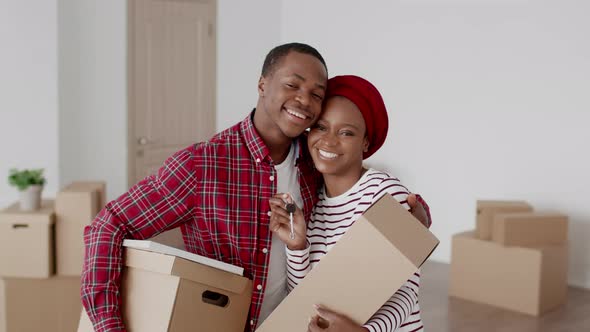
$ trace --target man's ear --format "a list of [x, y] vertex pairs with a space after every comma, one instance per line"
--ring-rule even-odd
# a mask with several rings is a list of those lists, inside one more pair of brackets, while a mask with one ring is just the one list
[[266, 79], [264, 76], [260, 76], [258, 84], [258, 89], [259, 97], [264, 97], [264, 95]]

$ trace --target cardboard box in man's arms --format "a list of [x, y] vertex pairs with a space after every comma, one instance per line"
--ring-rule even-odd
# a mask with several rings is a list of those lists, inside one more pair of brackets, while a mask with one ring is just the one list
[[287, 332], [307, 331], [310, 316], [316, 315], [312, 304], [321, 304], [328, 308], [346, 315], [359, 324], [364, 324], [417, 270], [426, 260], [438, 245], [439, 240], [390, 195], [385, 195], [372, 206], [356, 221], [322, 260], [300, 283], [263, 323], [256, 332], [278, 331]]
[[[252, 290], [252, 281], [242, 276], [243, 268], [235, 266], [150, 241], [125, 240], [124, 259], [125, 265], [122, 275], [122, 316], [128, 332], [170, 332], [203, 331], [243, 332], [250, 306]], [[92, 332], [93, 327], [83, 308], [78, 332]]]

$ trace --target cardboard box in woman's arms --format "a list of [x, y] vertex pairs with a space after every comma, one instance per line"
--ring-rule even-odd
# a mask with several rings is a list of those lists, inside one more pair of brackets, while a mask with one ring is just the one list
[[278, 331], [287, 332], [306, 331], [310, 317], [315, 315], [314, 304], [320, 304], [332, 310], [346, 315], [359, 324], [364, 324], [419, 268], [431, 254], [439, 243], [438, 239], [390, 195], [385, 195], [365, 212], [348, 230], [330, 251], [299, 284], [260, 326], [256, 332]]

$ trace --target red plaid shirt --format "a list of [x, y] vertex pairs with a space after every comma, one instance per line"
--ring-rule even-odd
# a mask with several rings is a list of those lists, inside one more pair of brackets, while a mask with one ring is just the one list
[[[250, 313], [250, 321], [245, 330], [255, 330], [265, 288], [270, 256], [262, 251], [270, 252], [271, 234], [269, 227], [269, 200], [276, 191], [276, 172], [268, 149], [255, 129], [252, 120], [252, 113], [245, 120], [213, 137], [210, 141], [196, 144], [178, 152], [168, 159], [157, 173], [146, 178], [134, 186], [127, 192], [107, 205], [84, 231], [86, 254], [82, 278], [82, 300], [97, 331], [125, 331], [120, 314], [119, 282], [122, 268], [122, 242], [124, 238], [147, 239], [167, 230], [180, 226], [187, 251], [243, 267], [247, 277], [253, 280], [254, 287]], [[317, 177], [303, 137], [297, 141], [301, 148], [297, 162], [298, 174], [305, 214], [308, 220], [317, 195]]]

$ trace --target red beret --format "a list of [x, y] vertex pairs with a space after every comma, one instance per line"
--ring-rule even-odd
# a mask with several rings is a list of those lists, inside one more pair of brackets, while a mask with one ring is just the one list
[[368, 151], [363, 154], [363, 159], [366, 159], [376, 152], [383, 144], [386, 138], [388, 130], [388, 117], [385, 105], [381, 95], [374, 85], [360, 77], [352, 75], [335, 76], [327, 81], [326, 100], [331, 97], [336, 96], [341, 96], [346, 98], [353, 102], [361, 112], [365, 122], [369, 144]]

